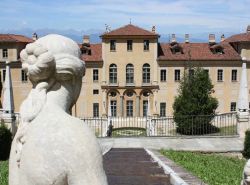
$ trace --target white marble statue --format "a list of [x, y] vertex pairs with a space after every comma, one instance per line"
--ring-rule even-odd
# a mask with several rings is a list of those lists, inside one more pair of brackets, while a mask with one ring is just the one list
[[248, 160], [245, 166], [243, 171], [243, 175], [241, 185], [250, 185], [250, 160]]
[[81, 89], [82, 79], [85, 72], [84, 62], [79, 59], [80, 55], [80, 50], [77, 44], [70, 39], [59, 35], [48, 35], [28, 45], [21, 53], [22, 67], [27, 73], [29, 78], [33, 85], [32, 89], [26, 100], [22, 104], [20, 110], [21, 118], [21, 122], [12, 144], [10, 159], [9, 176], [9, 185], [107, 185], [106, 175], [103, 168], [101, 151], [95, 137], [86, 124], [76, 118], [72, 117], [69, 113], [72, 107], [78, 98]]

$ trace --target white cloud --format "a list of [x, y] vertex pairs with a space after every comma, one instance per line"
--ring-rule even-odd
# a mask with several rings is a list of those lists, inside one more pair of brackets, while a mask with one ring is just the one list
[[[78, 0], [66, 1], [50, 1], [46, 0], [37, 2], [29, 0], [24, 1], [18, 0], [1, 0], [0, 5], [4, 12], [6, 21], [7, 20], [12, 18], [9, 16], [16, 16], [16, 19], [25, 20], [30, 23], [41, 19], [41, 24], [45, 24], [54, 21], [58, 24], [74, 28], [79, 28], [83, 25], [86, 29], [93, 28], [100, 28], [106, 23], [110, 24], [113, 27], [129, 23], [129, 18], [132, 18], [132, 22], [133, 22], [139, 25], [157, 25], [160, 27], [179, 27], [185, 30], [185, 26], [194, 27], [199, 27], [218, 30], [225, 29], [229, 29], [236, 30], [238, 26], [240, 29], [250, 23], [250, 11], [248, 10], [250, 6], [250, 0], [213, 0], [178, 0], [174, 1], [166, 0], [115, 0], [92, 0], [84, 1]], [[42, 27], [46, 27], [47, 25], [39, 25]], [[31, 12], [34, 15], [30, 16]]]

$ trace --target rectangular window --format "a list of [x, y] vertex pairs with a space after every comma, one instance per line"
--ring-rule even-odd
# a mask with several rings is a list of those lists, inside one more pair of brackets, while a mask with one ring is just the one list
[[93, 69], [93, 81], [96, 82], [99, 80], [98, 77], [98, 69]]
[[127, 51], [132, 51], [133, 49], [133, 41], [131, 40], [127, 40]]
[[21, 70], [21, 78], [22, 82], [27, 82], [28, 81], [28, 77], [25, 71], [23, 70]]
[[166, 115], [166, 103], [165, 102], [161, 102], [160, 105], [160, 115], [161, 117], [165, 117]]
[[148, 51], [149, 49], [149, 40], [144, 40], [144, 51]]
[[175, 81], [180, 81], [180, 70], [175, 70]]
[[160, 78], [161, 82], [165, 82], [166, 80], [166, 69], [162, 69], [160, 72]]
[[236, 102], [231, 102], [230, 110], [231, 112], [236, 111]]
[[8, 58], [8, 49], [4, 49], [3, 48], [2, 53], [3, 58]]
[[127, 117], [133, 117], [133, 101], [132, 100], [128, 100], [127, 103], [126, 107]]
[[98, 89], [94, 89], [93, 92], [94, 95], [99, 94], [99, 90]]
[[6, 71], [4, 68], [2, 71], [2, 77], [3, 81], [2, 79], [3, 83], [5, 81]]
[[223, 69], [222, 71], [221, 69], [217, 71], [217, 81], [223, 81]]
[[148, 102], [149, 101], [145, 100], [143, 102], [143, 117], [146, 117], [148, 113]]
[[110, 104], [111, 111], [111, 115], [112, 117], [116, 117], [117, 115], [117, 101], [115, 100], [111, 100], [110, 102], [111, 106]]
[[143, 79], [143, 83], [148, 84], [146, 83], [150, 83], [150, 65], [146, 64], [143, 66], [143, 77], [142, 75]]
[[237, 81], [237, 70], [232, 70], [232, 74], [231, 79], [233, 81]]
[[208, 69], [204, 69], [204, 70], [209, 76], [209, 70]]
[[99, 103], [93, 103], [93, 117], [99, 117]]
[[110, 40], [110, 50], [112, 51], [116, 51], [116, 40]]

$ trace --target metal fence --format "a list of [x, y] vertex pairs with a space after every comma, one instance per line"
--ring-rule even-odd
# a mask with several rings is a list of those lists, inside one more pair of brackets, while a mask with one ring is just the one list
[[237, 121], [235, 113], [228, 113], [224, 114], [209, 116], [183, 116], [175, 117], [171, 116], [165, 117], [114, 117], [92, 118], [81, 118], [91, 129], [97, 137], [125, 137], [156, 136], [172, 137], [187, 136], [233, 136], [237, 135]]

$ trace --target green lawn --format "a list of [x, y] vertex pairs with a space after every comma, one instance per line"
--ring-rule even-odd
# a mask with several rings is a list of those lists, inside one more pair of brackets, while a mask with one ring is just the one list
[[8, 185], [8, 161], [0, 161], [0, 185]]
[[169, 150], [161, 150], [161, 153], [185, 168], [201, 179], [206, 183], [210, 185], [239, 185], [241, 181], [242, 177], [242, 173], [246, 160], [242, 159], [239, 159], [235, 157], [229, 157], [217, 154], [208, 154], [189, 152], [181, 152]]
[[145, 128], [129, 127], [123, 127], [119, 128], [114, 128], [112, 131], [112, 137], [120, 137], [135, 136], [146, 136], [146, 130]]

